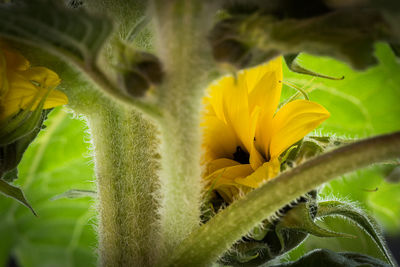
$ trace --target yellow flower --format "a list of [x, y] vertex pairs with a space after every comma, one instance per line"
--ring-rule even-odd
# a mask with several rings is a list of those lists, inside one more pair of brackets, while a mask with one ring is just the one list
[[302, 138], [330, 116], [329, 112], [322, 106], [314, 102], [306, 100], [295, 100], [284, 105], [277, 111], [280, 99], [282, 84], [282, 61], [280, 57], [266, 64], [254, 68], [239, 72], [236, 78], [227, 76], [212, 84], [208, 89], [209, 95], [204, 99], [205, 107], [202, 124], [203, 132], [203, 146], [204, 150], [203, 163], [205, 167], [204, 178], [210, 188], [217, 191], [226, 201], [230, 202], [257, 187], [268, 180], [275, 177], [280, 171], [279, 156], [291, 146]]
[[10, 48], [4, 43], [0, 41], [0, 122], [15, 115], [22, 109], [26, 109], [35, 110], [42, 99], [45, 98], [43, 109], [47, 109], [62, 105], [67, 104], [68, 100], [65, 94], [60, 91], [53, 89], [61, 83], [58, 76], [55, 72], [43, 67], [31, 67], [27, 59], [17, 52]]

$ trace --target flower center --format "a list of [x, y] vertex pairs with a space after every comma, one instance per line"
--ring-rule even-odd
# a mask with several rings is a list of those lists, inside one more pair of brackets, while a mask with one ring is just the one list
[[236, 151], [233, 155], [233, 159], [238, 162], [242, 164], [249, 164], [249, 154], [245, 151], [239, 146], [237, 146]]

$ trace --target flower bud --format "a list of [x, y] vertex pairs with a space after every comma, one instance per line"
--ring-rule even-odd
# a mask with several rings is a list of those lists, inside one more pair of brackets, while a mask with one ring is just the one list
[[119, 81], [121, 85], [128, 94], [135, 97], [143, 97], [152, 86], [161, 83], [164, 75], [161, 63], [157, 57], [149, 53], [140, 51], [136, 51], [127, 46], [122, 46], [120, 53], [120, 56], [118, 68], [120, 72], [119, 75]]
[[230, 64], [238, 68], [242, 68], [248, 63], [251, 58], [251, 54], [249, 53], [249, 49], [238, 37], [238, 33], [236, 29], [239, 22], [237, 19], [225, 19], [215, 25], [209, 36], [209, 41], [211, 44], [214, 58], [217, 62]]
[[225, 19], [216, 24], [212, 30], [208, 38], [212, 48], [214, 59], [220, 63], [230, 65], [237, 69], [241, 69], [247, 67], [256, 65], [270, 60], [280, 55], [280, 51], [273, 49], [267, 50], [259, 49], [257, 45], [258, 39], [263, 37], [257, 33], [244, 37], [242, 31], [247, 32], [247, 28], [252, 28], [251, 23], [253, 21], [242, 17], [237, 18], [231, 18]]

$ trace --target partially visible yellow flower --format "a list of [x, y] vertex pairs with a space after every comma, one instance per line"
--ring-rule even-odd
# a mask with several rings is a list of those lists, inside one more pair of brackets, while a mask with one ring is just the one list
[[62, 105], [67, 104], [68, 100], [65, 94], [60, 91], [53, 89], [61, 83], [58, 76], [55, 72], [43, 67], [31, 67], [27, 59], [17, 52], [10, 48], [4, 43], [0, 41], [0, 122], [15, 115], [21, 110], [29, 108], [34, 111], [42, 99], [45, 98], [43, 109], [47, 109]]
[[218, 192], [226, 201], [230, 202], [274, 177], [280, 172], [279, 156], [287, 149], [302, 138], [330, 116], [329, 112], [322, 106], [314, 102], [306, 100], [295, 100], [283, 106], [277, 111], [280, 99], [282, 84], [282, 61], [280, 57], [266, 64], [254, 68], [239, 72], [236, 79], [232, 76], [227, 76], [212, 84], [208, 89], [209, 95], [204, 99], [205, 107], [202, 124], [203, 132], [203, 146], [204, 150], [203, 163], [206, 167], [204, 177], [209, 187]]

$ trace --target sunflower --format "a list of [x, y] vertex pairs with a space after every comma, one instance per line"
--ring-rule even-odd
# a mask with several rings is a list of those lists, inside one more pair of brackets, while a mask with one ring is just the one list
[[330, 116], [329, 112], [319, 104], [308, 100], [294, 100], [278, 108], [280, 100], [282, 85], [282, 59], [279, 57], [266, 64], [239, 72], [236, 77], [226, 76], [209, 86], [208, 95], [204, 99], [204, 108], [202, 124], [203, 132], [203, 147], [204, 153], [202, 162], [205, 167], [203, 177], [207, 184], [209, 189], [215, 190], [225, 201], [229, 203], [273, 178], [279, 173], [281, 164], [280, 159], [281, 154], [319, 125]]
[[56, 73], [44, 67], [31, 67], [29, 61], [18, 52], [12, 49], [3, 42], [0, 41], [0, 121], [3, 121], [19, 113], [19, 111], [26, 109], [33, 111], [37, 108], [40, 102], [45, 98], [43, 105], [43, 109], [47, 109], [62, 105], [67, 104], [68, 100], [66, 95], [60, 91], [53, 89], [60, 84], [60, 79]]

